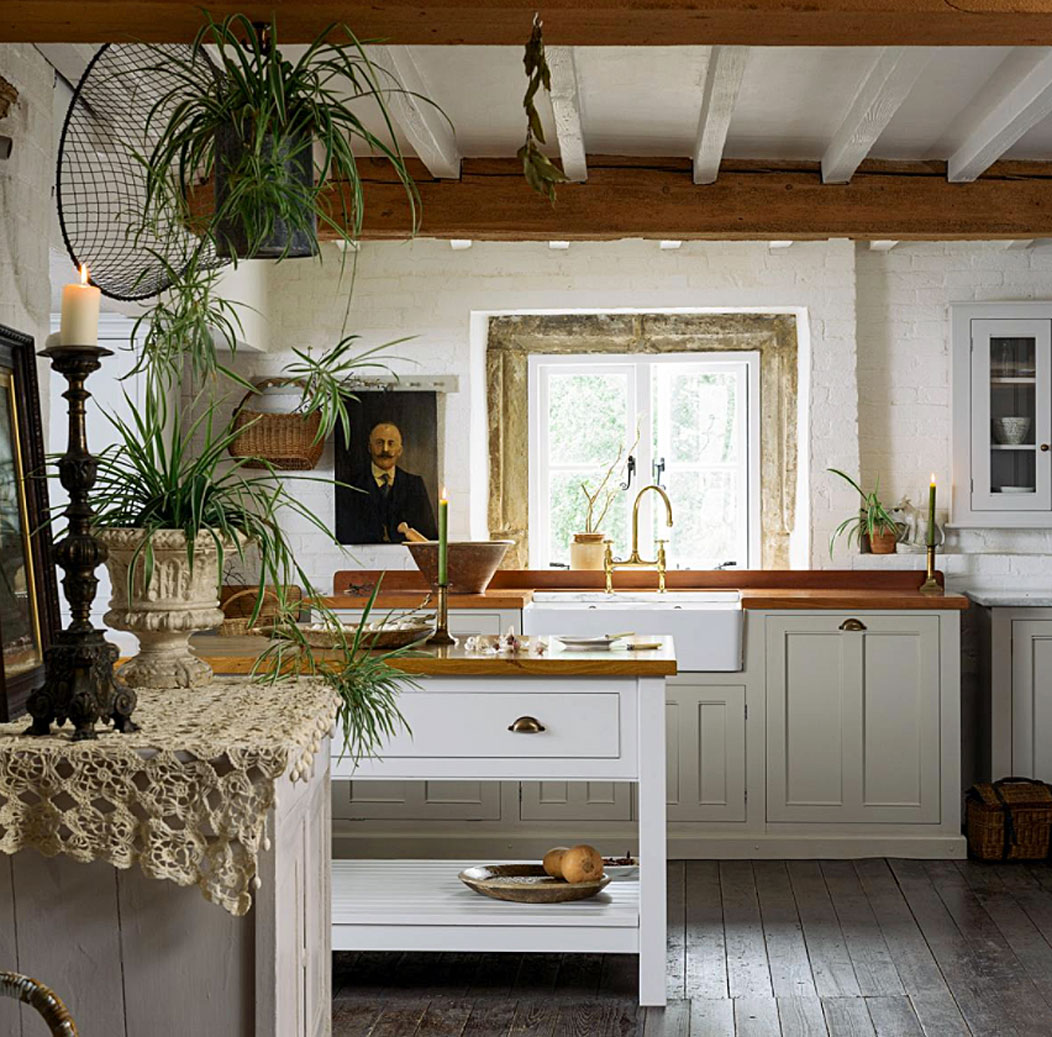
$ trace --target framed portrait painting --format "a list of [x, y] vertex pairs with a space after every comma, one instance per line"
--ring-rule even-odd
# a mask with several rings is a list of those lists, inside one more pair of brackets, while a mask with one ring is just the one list
[[45, 461], [33, 339], [0, 324], [0, 657], [0, 720], [7, 721], [22, 712], [30, 692], [44, 682], [44, 652], [59, 625], [57, 588], [51, 553]]
[[338, 541], [347, 544], [405, 543], [412, 532], [428, 539], [437, 539], [436, 509], [438, 493], [437, 393], [428, 391], [377, 390], [356, 392], [354, 399], [348, 399], [349, 440], [336, 433], [335, 473], [338, 483], [335, 496], [335, 525]]

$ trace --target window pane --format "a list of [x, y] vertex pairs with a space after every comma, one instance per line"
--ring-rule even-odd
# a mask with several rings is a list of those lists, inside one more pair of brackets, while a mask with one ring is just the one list
[[671, 530], [666, 530], [664, 508], [657, 504], [655, 508], [655, 536], [668, 539], [668, 563], [671, 568], [710, 567], [730, 560], [745, 566], [746, 517], [737, 471], [690, 472], [673, 470], [667, 474], [668, 492], [673, 505], [674, 524]]
[[[580, 485], [583, 479], [592, 489], [605, 472], [602, 468], [593, 470], [559, 471], [551, 473], [549, 495], [550, 511], [548, 556], [542, 560], [545, 565], [551, 562], [569, 562], [569, 546], [575, 533], [584, 531], [587, 503]], [[614, 541], [614, 551], [619, 557], [628, 541], [625, 494], [618, 491], [599, 530]], [[622, 474], [617, 474], [610, 481], [615, 490], [622, 480]]]
[[608, 466], [613, 461], [626, 439], [628, 399], [628, 376], [620, 373], [584, 374], [561, 374], [552, 372], [548, 381], [549, 407], [548, 419], [549, 441], [549, 462], [554, 465]]
[[734, 462], [736, 453], [737, 376], [729, 372], [704, 373], [696, 370], [678, 371], [674, 368], [663, 373], [662, 388], [667, 397], [669, 463], [718, 464]]

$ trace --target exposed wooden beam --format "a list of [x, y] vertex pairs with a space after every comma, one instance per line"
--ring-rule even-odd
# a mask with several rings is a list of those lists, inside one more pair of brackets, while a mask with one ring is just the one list
[[[1052, 37], [1052, 0], [818, 0], [548, 0], [542, 10], [547, 45], [663, 45], [686, 44], [869, 46], [900, 45], [1045, 45]], [[255, 20], [267, 20], [277, 12], [280, 40], [305, 43], [332, 22], [347, 22], [362, 39], [382, 39], [399, 44], [522, 44], [528, 36], [537, 0], [348, 0], [213, 0], [206, 6], [216, 18], [238, 11]], [[200, 25], [200, 6], [179, 0], [5, 0], [0, 6], [0, 41], [67, 42], [189, 41]]]
[[[387, 94], [386, 99], [393, 118], [401, 128], [417, 156], [435, 177], [455, 179], [459, 178], [461, 158], [452, 126], [448, 118], [436, 105], [426, 99], [432, 97], [432, 92], [408, 45], [375, 46], [370, 58], [378, 66], [393, 74], [402, 88]], [[386, 78], [381, 75], [381, 87]]]
[[693, 181], [697, 184], [710, 184], [717, 178], [729, 127], [740, 88], [749, 49], [743, 46], [713, 46], [710, 52], [694, 149]]
[[587, 179], [587, 166], [582, 125], [581, 108], [573, 47], [553, 46], [545, 48], [551, 75], [551, 85], [550, 98], [552, 105], [563, 173], [572, 181], [582, 182]]
[[[531, 193], [516, 159], [465, 159], [460, 182], [426, 180], [427, 172], [413, 163], [422, 202], [420, 236], [482, 240], [604, 240], [633, 237], [667, 240], [796, 240], [846, 237], [861, 240], [950, 240], [1052, 237], [1052, 163], [1000, 162], [975, 182], [949, 184], [942, 162], [865, 162], [849, 184], [835, 187], [822, 184], [818, 163], [744, 160], [726, 160], [714, 185], [693, 185], [690, 159], [591, 156], [587, 184], [561, 184], [555, 206]], [[360, 163], [365, 185], [364, 237], [372, 240], [404, 237], [411, 220], [403, 190], [384, 163], [370, 159]]]
[[880, 52], [861, 85], [843, 121], [831, 141], [822, 159], [823, 182], [839, 184], [848, 182], [910, 92], [931, 58], [930, 48], [884, 47]]
[[949, 136], [964, 137], [948, 161], [948, 178], [955, 183], [973, 180], [998, 159], [1031, 128], [1052, 112], [1052, 47], [1015, 49], [1001, 64], [951, 128]]

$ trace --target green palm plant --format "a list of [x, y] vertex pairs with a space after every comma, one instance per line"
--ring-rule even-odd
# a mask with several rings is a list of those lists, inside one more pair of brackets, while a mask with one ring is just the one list
[[898, 525], [879, 497], [879, 477], [873, 491], [865, 492], [854, 478], [839, 469], [830, 468], [826, 470], [845, 480], [858, 494], [861, 500], [859, 512], [840, 523], [830, 538], [830, 555], [832, 556], [836, 539], [842, 535], [846, 535], [849, 547], [854, 540], [861, 547], [863, 535], [871, 537], [884, 533], [898, 532]]
[[[392, 73], [371, 62], [362, 43], [345, 24], [332, 24], [319, 34], [295, 63], [286, 59], [278, 48], [275, 25], [259, 26], [240, 13], [217, 22], [208, 13], [187, 58], [157, 47], [158, 64], [137, 71], [164, 73], [175, 84], [162, 94], [148, 114], [147, 129], [158, 134], [148, 161], [146, 209], [161, 205], [171, 176], [183, 198], [191, 197], [201, 178], [216, 175], [216, 204], [203, 229], [222, 254], [282, 256], [318, 253], [318, 223], [348, 243], [360, 235], [364, 208], [362, 184], [354, 153], [355, 145], [386, 161], [406, 191], [413, 231], [417, 226], [418, 194], [397, 142], [385, 99], [392, 93], [408, 94]], [[382, 118], [383, 132], [373, 132], [358, 112], [362, 101], [372, 102]]]

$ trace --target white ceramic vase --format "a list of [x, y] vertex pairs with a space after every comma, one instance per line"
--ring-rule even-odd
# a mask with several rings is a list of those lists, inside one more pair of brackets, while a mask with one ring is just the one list
[[[218, 551], [210, 534], [198, 533], [192, 569], [188, 559], [186, 538], [182, 530], [159, 530], [152, 535], [153, 569], [148, 586], [145, 581], [144, 552], [135, 553], [144, 542], [144, 530], [113, 528], [95, 532], [110, 552], [106, 563], [112, 586], [110, 609], [103, 618], [107, 626], [134, 634], [140, 641], [140, 652], [121, 667], [121, 676], [131, 687], [159, 689], [198, 687], [210, 683], [213, 673], [211, 667], [191, 651], [188, 642], [191, 634], [216, 628], [225, 616], [218, 606]], [[130, 600], [128, 573], [135, 560]]]

